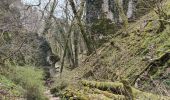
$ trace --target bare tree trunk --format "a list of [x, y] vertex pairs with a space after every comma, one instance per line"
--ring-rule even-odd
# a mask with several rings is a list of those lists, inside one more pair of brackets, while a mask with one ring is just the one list
[[[73, 25], [73, 24], [72, 22], [69, 30], [68, 29], [68, 34], [65, 40], [64, 49], [62, 50], [64, 50], [61, 62], [60, 77], [63, 71], [64, 64], [65, 60], [65, 58], [67, 51], [68, 45], [66, 44], [68, 44], [71, 33]], [[74, 18], [73, 21], [74, 23]]]
[[80, 17], [75, 6], [75, 4], [73, 0], [68, 0], [72, 9], [73, 13], [74, 14], [77, 21], [77, 23], [83, 36], [84, 40], [86, 44], [88, 53], [87, 52], [88, 55], [92, 53], [94, 50], [93, 45], [90, 38], [89, 37], [86, 33], [85, 29], [81, 21], [81, 15]]
[[79, 37], [78, 39], [79, 35], [78, 33], [75, 29], [74, 34], [74, 66], [77, 67], [78, 67], [78, 47]]
[[[74, 60], [74, 56], [73, 51], [74, 53], [72, 46], [73, 48], [72, 42], [72, 38], [71, 40], [72, 36], [70, 36], [68, 44], [66, 44], [67, 46], [67, 57], [70, 64], [70, 68], [73, 69], [75, 64]], [[70, 35], [72, 33], [71, 31]]]

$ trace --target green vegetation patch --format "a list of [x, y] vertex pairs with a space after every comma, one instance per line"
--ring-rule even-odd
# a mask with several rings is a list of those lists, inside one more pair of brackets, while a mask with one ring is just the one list
[[[44, 83], [43, 79], [44, 77], [43, 70], [30, 66], [21, 66], [9, 65], [9, 70], [7, 71], [11, 71], [6, 75], [6, 79], [5, 77], [1, 77], [1, 80], [4, 85], [5, 83], [6, 89], [6, 90], [10, 90], [11, 91], [11, 95], [16, 95], [16, 93], [19, 97], [22, 93], [22, 97], [26, 98], [30, 100], [44, 100], [46, 99], [44, 95]], [[20, 90], [18, 90], [18, 87], [22, 89]], [[15, 89], [16, 87], [16, 91]], [[13, 91], [14, 89], [14, 93]]]
[[6, 98], [10, 95], [11, 96], [18, 97], [22, 97], [25, 91], [21, 86], [17, 85], [12, 81], [8, 79], [4, 76], [0, 75], [0, 93], [1, 91], [0, 95], [1, 94], [0, 98], [4, 99], [2, 98], [6, 97]]

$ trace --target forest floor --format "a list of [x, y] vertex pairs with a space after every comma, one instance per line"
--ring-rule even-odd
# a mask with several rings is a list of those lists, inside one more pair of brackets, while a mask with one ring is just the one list
[[44, 94], [48, 99], [49, 100], [60, 100], [60, 98], [58, 97], [54, 97], [51, 93], [49, 89], [45, 89], [47, 90], [44, 92]]

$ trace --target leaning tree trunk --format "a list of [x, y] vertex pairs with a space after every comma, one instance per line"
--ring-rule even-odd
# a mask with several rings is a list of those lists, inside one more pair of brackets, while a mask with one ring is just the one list
[[78, 33], [75, 29], [74, 34], [74, 66], [77, 67], [78, 67], [78, 52], [79, 54], [78, 49], [79, 35]]
[[82, 23], [81, 20], [81, 15], [80, 17], [75, 6], [75, 4], [73, 0], [68, 0], [72, 9], [73, 13], [74, 14], [77, 21], [77, 23], [83, 36], [83, 38], [86, 44], [88, 53], [87, 52], [88, 55], [92, 53], [94, 50], [93, 45], [90, 38], [89, 37], [86, 33], [85, 28]]

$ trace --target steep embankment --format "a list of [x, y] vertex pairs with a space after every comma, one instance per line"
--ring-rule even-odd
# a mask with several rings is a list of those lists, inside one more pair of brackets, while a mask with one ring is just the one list
[[[100, 87], [100, 83], [90, 82], [89, 81], [87, 86], [93, 86], [89, 89], [82, 89], [84, 88], [79, 81], [82, 79], [90, 80], [105, 81], [115, 81], [117, 80], [122, 82], [122, 80], [127, 79], [129, 80], [128, 86], [130, 85], [135, 86], [141, 90], [144, 90], [150, 92], [156, 93], [160, 95], [169, 95], [170, 93], [170, 64], [170, 18], [165, 20], [166, 24], [164, 29], [160, 32], [160, 24], [159, 19], [157, 15], [153, 12], [152, 12], [144, 16], [135, 23], [131, 23], [128, 28], [126, 34], [121, 30], [116, 34], [110, 42], [105, 44], [97, 50], [97, 53], [93, 54], [85, 59], [85, 60], [80, 67], [72, 71], [64, 71], [62, 75], [62, 79], [57, 79], [59, 86], [63, 86], [64, 82], [69, 84], [67, 90], [63, 94], [67, 93], [66, 97], [78, 97], [82, 94], [88, 97], [90, 94], [94, 94], [96, 98], [100, 94], [104, 94], [103, 91], [97, 92], [99, 93], [94, 92], [91, 88], [96, 88]], [[168, 1], [164, 7], [165, 10], [168, 16], [170, 16], [170, 1]], [[56, 88], [52, 91], [58, 94], [58, 92], [53, 91], [55, 90], [57, 91], [64, 88]], [[118, 97], [123, 98], [121, 92], [115, 97]], [[147, 94], [150, 99], [157, 100], [151, 96], [152, 95]], [[79, 94], [73, 92], [78, 90], [81, 93]], [[73, 91], [68, 95], [68, 91]], [[105, 95], [108, 99], [110, 97]], [[117, 87], [116, 90], [120, 90]], [[129, 94], [128, 97], [132, 97]], [[170, 98], [166, 98], [166, 100], [170, 99]], [[104, 84], [103, 82], [103, 87], [105, 87]], [[107, 87], [112, 87], [111, 85]], [[124, 97], [128, 95], [123, 95]], [[156, 98], [159, 100], [161, 98]], [[141, 94], [144, 92], [140, 92]], [[102, 90], [101, 88], [98, 89]], [[107, 88], [106, 90], [110, 89]], [[110, 92], [114, 93], [113, 91]], [[134, 95], [136, 94], [131, 93]], [[88, 98], [83, 98], [86, 99]]]

